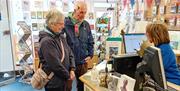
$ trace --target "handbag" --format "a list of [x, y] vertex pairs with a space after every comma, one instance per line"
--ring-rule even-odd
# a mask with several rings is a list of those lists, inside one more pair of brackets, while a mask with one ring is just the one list
[[49, 76], [41, 69], [43, 68], [38, 68], [36, 72], [34, 74], [31, 80], [32, 87], [39, 90], [43, 88], [53, 76], [54, 74], [52, 71]]
[[[33, 75], [31, 79], [31, 83], [32, 87], [39, 90], [43, 88], [54, 75], [54, 74], [52, 71], [49, 76], [42, 70], [42, 63], [41, 63], [39, 68], [37, 70]], [[61, 40], [60, 39], [62, 52], [62, 57], [61, 62], [63, 62], [64, 58], [64, 48]]]

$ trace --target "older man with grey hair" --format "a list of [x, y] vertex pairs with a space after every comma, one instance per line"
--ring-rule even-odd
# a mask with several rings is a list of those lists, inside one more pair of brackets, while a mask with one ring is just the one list
[[69, 14], [69, 16], [65, 18], [65, 31], [67, 35], [67, 41], [73, 52], [75, 57], [76, 70], [75, 71], [76, 76], [77, 80], [77, 87], [78, 91], [83, 91], [84, 86], [83, 85], [83, 84], [79, 79], [80, 76], [87, 72], [88, 68], [87, 67], [87, 63], [93, 56], [94, 47], [93, 46], [94, 42], [91, 31], [89, 23], [85, 20], [84, 20], [87, 10], [87, 4], [85, 2], [81, 1], [76, 1], [75, 4], [74, 10], [73, 12]]

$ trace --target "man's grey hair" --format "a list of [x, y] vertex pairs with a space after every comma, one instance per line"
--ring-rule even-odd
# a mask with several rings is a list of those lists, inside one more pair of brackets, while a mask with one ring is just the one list
[[74, 4], [74, 9], [77, 10], [81, 8], [86, 8], [87, 10], [87, 4], [83, 1], [76, 1]]

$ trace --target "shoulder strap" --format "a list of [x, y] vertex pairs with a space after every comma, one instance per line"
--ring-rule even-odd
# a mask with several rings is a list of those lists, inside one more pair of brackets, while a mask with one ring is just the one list
[[48, 77], [49, 81], [54, 75], [54, 73], [52, 71]]
[[63, 62], [65, 57], [65, 56], [64, 53], [65, 55], [64, 51], [64, 47], [62, 41], [60, 40], [61, 45], [62, 55], [61, 62]]

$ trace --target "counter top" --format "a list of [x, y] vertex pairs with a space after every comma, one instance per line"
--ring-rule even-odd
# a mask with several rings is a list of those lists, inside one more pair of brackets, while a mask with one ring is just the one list
[[88, 72], [86, 73], [78, 79], [80, 79], [80, 80], [94, 91], [108, 91], [108, 89], [104, 87], [100, 87], [98, 83], [99, 82], [95, 82], [91, 80], [90, 72]]
[[[99, 82], [92, 81], [91, 78], [91, 72], [89, 71], [83, 75], [79, 78], [82, 82], [94, 91], [108, 91], [108, 89], [104, 87], [100, 87], [98, 83]], [[174, 84], [169, 82], [167, 82], [167, 85], [172, 88], [178, 90], [176, 91], [180, 91], [180, 86]], [[99, 64], [95, 67], [99, 70], [105, 67], [104, 63], [105, 65], [106, 63], [107, 62], [103, 62]]]
[[169, 82], [167, 82], [167, 85], [172, 88], [177, 89], [175, 90], [180, 91], [180, 86], [177, 85]]
[[180, 50], [173, 50], [176, 56], [180, 56]]

